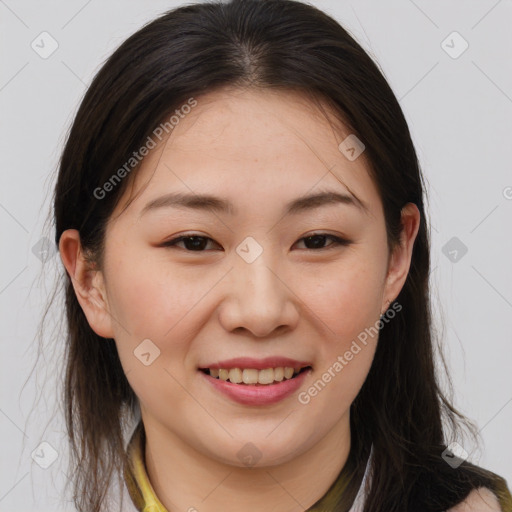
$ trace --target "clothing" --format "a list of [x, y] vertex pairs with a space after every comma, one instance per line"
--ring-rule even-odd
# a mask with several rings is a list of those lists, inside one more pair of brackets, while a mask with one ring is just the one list
[[[167, 510], [159, 500], [149, 480], [145, 465], [145, 436], [142, 422], [139, 422], [128, 443], [127, 450], [129, 461], [129, 465], [125, 467], [124, 476], [126, 488], [125, 493], [131, 501], [129, 512], [175, 512]], [[340, 510], [338, 505], [339, 499], [348, 488], [349, 484], [354, 484], [358, 486], [357, 494], [352, 504], [344, 509], [348, 512], [363, 512], [366, 483], [369, 478], [369, 471], [373, 450], [370, 450], [363, 477], [357, 478], [357, 473], [353, 471], [354, 467], [349, 463], [353, 461], [349, 454], [349, 459], [335, 481], [321, 499], [306, 511], [309, 512], [336, 512]], [[503, 485], [493, 490], [498, 499], [503, 512], [512, 512], [512, 497], [503, 479]], [[129, 511], [123, 508], [124, 512]]]
[[[128, 444], [128, 450], [130, 465], [125, 468], [124, 476], [127, 489], [134, 506], [129, 511], [146, 512], [169, 512], [159, 500], [149, 480], [145, 466], [144, 448], [145, 442], [142, 423], [138, 424]], [[340, 473], [336, 480], [321, 499], [305, 512], [327, 512], [333, 509], [331, 503], [335, 503], [335, 498], [343, 492], [350, 479], [346, 465]], [[362, 512], [362, 506], [364, 502], [364, 485], [368, 477], [369, 461], [371, 457], [371, 452], [363, 478], [354, 502], [348, 512]]]

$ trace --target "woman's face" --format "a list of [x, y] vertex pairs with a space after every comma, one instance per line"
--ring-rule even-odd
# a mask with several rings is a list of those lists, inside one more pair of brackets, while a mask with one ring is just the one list
[[[84, 306], [90, 324], [99, 335], [114, 338], [126, 376], [139, 399], [145, 427], [162, 430], [211, 459], [239, 466], [247, 464], [247, 455], [259, 458], [258, 465], [275, 465], [300, 456], [329, 435], [347, 433], [350, 407], [369, 372], [378, 337], [370, 335], [388, 301], [396, 298], [407, 276], [412, 241], [392, 257], [388, 251], [382, 203], [368, 172], [364, 153], [353, 161], [337, 147], [350, 133], [336, 131], [306, 97], [292, 92], [223, 90], [197, 98], [197, 105], [179, 121], [167, 142], [150, 151], [107, 226], [103, 271], [96, 275], [99, 301], [110, 314], [102, 315]], [[222, 383], [199, 369], [232, 367], [254, 369], [255, 362], [218, 363], [236, 358], [252, 358], [265, 367], [311, 367], [290, 381], [282, 377], [282, 371], [246, 372], [246, 377], [283, 379], [277, 384]], [[287, 358], [294, 361], [260, 361], [266, 358]], [[413, 240], [418, 228], [413, 226], [408, 239]], [[325, 193], [334, 194], [316, 199], [305, 198]], [[170, 241], [184, 235], [197, 239]], [[136, 194], [136, 199], [122, 212], [124, 205]], [[172, 205], [171, 194], [182, 198]], [[240, 374], [235, 370], [230, 375], [235, 381]]]

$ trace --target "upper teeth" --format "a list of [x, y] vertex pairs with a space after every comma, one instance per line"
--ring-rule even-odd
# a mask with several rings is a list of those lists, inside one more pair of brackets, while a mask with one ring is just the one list
[[233, 383], [256, 384], [269, 384], [275, 381], [279, 382], [283, 380], [292, 378], [294, 374], [298, 373], [302, 369], [299, 367], [295, 368], [291, 367], [279, 367], [275, 368], [269, 368], [261, 370], [253, 369], [243, 369], [237, 368], [229, 369], [209, 369], [210, 376], [226, 381], [228, 380]]

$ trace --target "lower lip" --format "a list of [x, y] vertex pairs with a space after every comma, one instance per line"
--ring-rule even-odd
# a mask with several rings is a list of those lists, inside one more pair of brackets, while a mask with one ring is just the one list
[[307, 375], [311, 374], [312, 370], [310, 367], [308, 370], [303, 371], [294, 378], [286, 380], [273, 384], [264, 385], [258, 384], [253, 385], [235, 384], [230, 382], [215, 378], [199, 370], [203, 377], [217, 390], [221, 392], [236, 402], [246, 405], [267, 405], [276, 403], [293, 394], [303, 383]]

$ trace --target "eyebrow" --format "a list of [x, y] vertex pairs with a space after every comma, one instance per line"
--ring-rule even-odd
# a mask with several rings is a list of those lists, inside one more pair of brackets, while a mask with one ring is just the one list
[[[237, 211], [232, 202], [226, 199], [207, 194], [169, 193], [152, 200], [145, 205], [140, 214], [140, 217], [150, 211], [162, 208], [171, 208], [190, 209], [202, 211], [210, 211], [232, 215], [236, 215]], [[365, 203], [355, 196], [332, 191], [324, 191], [319, 193], [303, 196], [295, 199], [286, 204], [284, 208], [284, 215], [294, 215], [308, 211], [327, 205], [338, 204], [342, 204], [355, 207], [368, 214], [370, 210]]]

